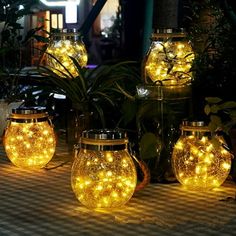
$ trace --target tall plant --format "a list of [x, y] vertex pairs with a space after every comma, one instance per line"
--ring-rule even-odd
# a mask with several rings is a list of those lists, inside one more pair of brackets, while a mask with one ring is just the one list
[[[123, 61], [115, 63], [111, 63], [100, 65], [94, 68], [81, 68], [76, 59], [71, 57], [73, 64], [76, 68], [78, 74], [77, 76], [73, 76], [68, 69], [61, 64], [61, 66], [65, 68], [65, 73], [61, 71], [58, 73], [47, 67], [43, 66], [39, 66], [38, 71], [44, 76], [43, 80], [39, 80], [44, 84], [41, 86], [36, 88], [37, 90], [42, 89], [44, 94], [55, 93], [65, 95], [75, 109], [76, 108], [81, 114], [89, 112], [93, 113], [94, 117], [101, 127], [113, 126], [114, 128], [119, 118], [120, 106], [123, 102], [125, 98], [124, 94], [126, 89], [125, 88], [132, 87], [131, 84], [138, 84], [139, 72], [137, 62], [131, 61]], [[28, 94], [32, 94], [34, 89], [28, 90]], [[57, 58], [53, 59], [57, 61]]]

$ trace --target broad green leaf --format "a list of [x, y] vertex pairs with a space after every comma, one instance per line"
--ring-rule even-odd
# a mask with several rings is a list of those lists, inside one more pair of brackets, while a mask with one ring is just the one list
[[208, 125], [209, 128], [211, 132], [214, 132], [218, 129], [223, 129], [223, 125], [220, 117], [215, 115], [211, 115], [210, 117], [210, 121]]
[[211, 111], [211, 109], [209, 105], [208, 103], [206, 106], [205, 104], [204, 111], [206, 115], [209, 115]]
[[209, 130], [213, 133], [217, 130], [218, 126], [214, 123], [213, 122], [209, 122], [208, 126]]
[[217, 127], [221, 127], [222, 126], [222, 122], [220, 117], [215, 115], [211, 115], [210, 118], [211, 122], [215, 123], [215, 124], [219, 126]]
[[213, 104], [214, 104], [218, 103], [222, 101], [222, 99], [218, 97], [206, 97], [205, 99], [208, 103]]
[[221, 104], [221, 108], [224, 109], [229, 109], [236, 108], [236, 102], [234, 101], [226, 101], [228, 102], [223, 102], [225, 103]]
[[218, 113], [219, 109], [220, 111], [220, 106], [218, 105], [212, 105], [210, 109], [211, 113], [215, 113], [214, 114]]

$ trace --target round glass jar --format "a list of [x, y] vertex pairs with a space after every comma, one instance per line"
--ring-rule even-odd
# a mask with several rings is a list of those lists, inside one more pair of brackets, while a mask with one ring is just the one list
[[146, 78], [150, 78], [151, 82], [158, 82], [164, 85], [179, 85], [183, 84], [190, 83], [192, 76], [190, 71], [194, 58], [194, 54], [190, 43], [187, 39], [185, 32], [173, 32], [172, 29], [163, 29], [163, 30], [153, 34], [151, 40], [152, 40], [150, 48], [145, 58], [145, 72], [146, 82], [148, 82]]
[[193, 190], [202, 190], [200, 191], [209, 190], [218, 187], [225, 181], [229, 174], [231, 167], [231, 163], [232, 155], [229, 151], [222, 137], [216, 136], [212, 137], [211, 133], [207, 126], [204, 125], [204, 122], [192, 122], [184, 121], [181, 127], [182, 134], [175, 145], [172, 155], [172, 164], [176, 177], [181, 184], [187, 188]]
[[72, 188], [78, 200], [84, 205], [89, 208], [116, 208], [125, 204], [132, 196], [136, 187], [137, 179], [136, 169], [132, 158], [127, 149], [128, 141], [126, 134], [120, 131], [108, 130], [95, 130], [83, 131], [80, 143], [80, 150], [76, 152], [75, 159], [72, 168], [71, 178]]
[[52, 123], [44, 108], [34, 108], [21, 108], [13, 109], [9, 119], [4, 138], [4, 145], [7, 156], [13, 164], [19, 167], [29, 169], [36, 169], [43, 168], [52, 158], [54, 154], [56, 145], [56, 140]]
[[64, 32], [56, 33], [52, 34], [51, 40], [46, 50], [47, 64], [54, 72], [63, 77], [69, 73], [74, 76], [78, 76], [78, 71], [75, 65], [70, 57], [74, 58], [81, 67], [85, 67], [87, 65], [88, 57], [85, 45], [84, 44], [79, 33], [75, 32], [71, 32], [63, 31]]

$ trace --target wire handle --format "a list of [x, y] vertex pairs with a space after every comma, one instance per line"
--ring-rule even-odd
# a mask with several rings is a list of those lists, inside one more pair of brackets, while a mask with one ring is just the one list
[[143, 178], [141, 182], [136, 186], [135, 191], [135, 192], [141, 190], [145, 187], [150, 183], [150, 177], [151, 179], [150, 172], [150, 171], [147, 165], [143, 160], [139, 160], [133, 155], [131, 155], [133, 158], [137, 163], [143, 174]]

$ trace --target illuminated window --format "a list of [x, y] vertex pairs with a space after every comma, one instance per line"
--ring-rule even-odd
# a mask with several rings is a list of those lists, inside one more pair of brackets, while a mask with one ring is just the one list
[[51, 14], [51, 28], [58, 29], [63, 29], [63, 14]]
[[[77, 7], [80, 3], [80, 0], [40, 0], [42, 3], [50, 7], [65, 7], [65, 13], [66, 11], [65, 18], [66, 23], [77, 23]], [[54, 16], [54, 23], [57, 21], [57, 26], [59, 27], [52, 27], [55, 28], [61, 28], [59, 24], [59, 19], [56, 20], [56, 17]]]

